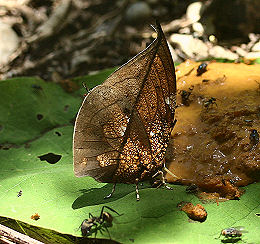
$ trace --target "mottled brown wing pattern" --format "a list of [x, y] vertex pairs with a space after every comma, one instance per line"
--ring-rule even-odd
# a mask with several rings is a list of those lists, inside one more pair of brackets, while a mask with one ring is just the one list
[[88, 94], [83, 103], [78, 114], [74, 131], [74, 171], [76, 176], [91, 176], [102, 182], [133, 183], [147, 179], [163, 167], [163, 162], [169, 139], [169, 137], [174, 125], [176, 82], [173, 62], [163, 33], [159, 24], [157, 26], [158, 36], [156, 40], [146, 49], [116, 71], [101, 85], [96, 87]]

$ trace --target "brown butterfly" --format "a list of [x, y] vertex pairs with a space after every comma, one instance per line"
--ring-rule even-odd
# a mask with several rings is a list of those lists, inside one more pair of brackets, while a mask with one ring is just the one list
[[115, 183], [136, 183], [137, 200], [139, 200], [138, 187], [138, 182], [150, 179], [156, 175], [161, 174], [163, 177], [162, 169], [166, 170], [164, 160], [169, 138], [176, 121], [174, 118], [176, 103], [176, 79], [173, 61], [163, 32], [159, 23], [156, 23], [157, 37], [148, 47], [118, 69], [106, 79], [104, 83], [91, 90], [85, 98], [77, 116], [74, 131], [73, 148], [74, 172], [77, 177], [90, 176], [101, 182], [114, 183], [113, 192], [106, 197], [111, 197], [115, 189]]

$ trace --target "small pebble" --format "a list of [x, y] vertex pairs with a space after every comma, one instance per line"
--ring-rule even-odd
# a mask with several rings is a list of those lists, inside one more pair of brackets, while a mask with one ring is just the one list
[[152, 11], [149, 5], [145, 2], [140, 1], [132, 4], [127, 8], [125, 16], [126, 21], [130, 24], [134, 24], [138, 23], [143, 22], [151, 17], [152, 13]]

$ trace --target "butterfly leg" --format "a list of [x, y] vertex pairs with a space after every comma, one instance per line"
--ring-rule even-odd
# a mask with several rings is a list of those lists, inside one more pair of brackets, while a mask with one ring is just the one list
[[116, 183], [114, 183], [112, 191], [109, 195], [108, 195], [103, 198], [106, 199], [111, 198], [113, 194], [115, 191]]
[[173, 190], [173, 188], [169, 187], [166, 183], [163, 171], [160, 170], [156, 172], [152, 177], [153, 178], [160, 174], [162, 179], [162, 184], [161, 184], [157, 187], [158, 189], [161, 185], [165, 186], [165, 188], [169, 190]]
[[179, 179], [177, 176], [166, 167], [165, 162], [164, 162], [163, 166], [163, 170], [167, 172], [169, 174], [175, 179], [177, 179], [175, 180]]
[[[158, 184], [156, 188], [158, 189], [159, 188], [163, 185], [163, 182], [160, 180], [158, 180]], [[158, 176], [159, 175], [161, 171], [157, 171], [152, 177], [152, 179]], [[155, 180], [154, 182], [151, 182], [151, 185], [156, 184]]]
[[140, 199], [139, 191], [138, 187], [138, 183], [139, 181], [140, 180], [136, 179], [136, 200], [139, 201]]

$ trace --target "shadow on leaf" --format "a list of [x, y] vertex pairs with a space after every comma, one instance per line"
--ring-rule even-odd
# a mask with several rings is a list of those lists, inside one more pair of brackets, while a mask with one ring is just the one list
[[[80, 196], [73, 202], [72, 207], [73, 209], [77, 209], [82, 208], [87, 206], [103, 204], [117, 200], [129, 194], [130, 193], [134, 193], [133, 197], [133, 201], [136, 201], [135, 196], [135, 185], [131, 184], [130, 185], [126, 184], [117, 184], [116, 186], [116, 190], [112, 197], [107, 199], [103, 198], [111, 193], [113, 184], [108, 184], [100, 188], [81, 189], [80, 192], [83, 194]], [[149, 188], [149, 184], [145, 184], [139, 189], [142, 189]]]
[[220, 241], [223, 243], [236, 243], [242, 240], [241, 238], [232, 238], [230, 239], [224, 239]]

